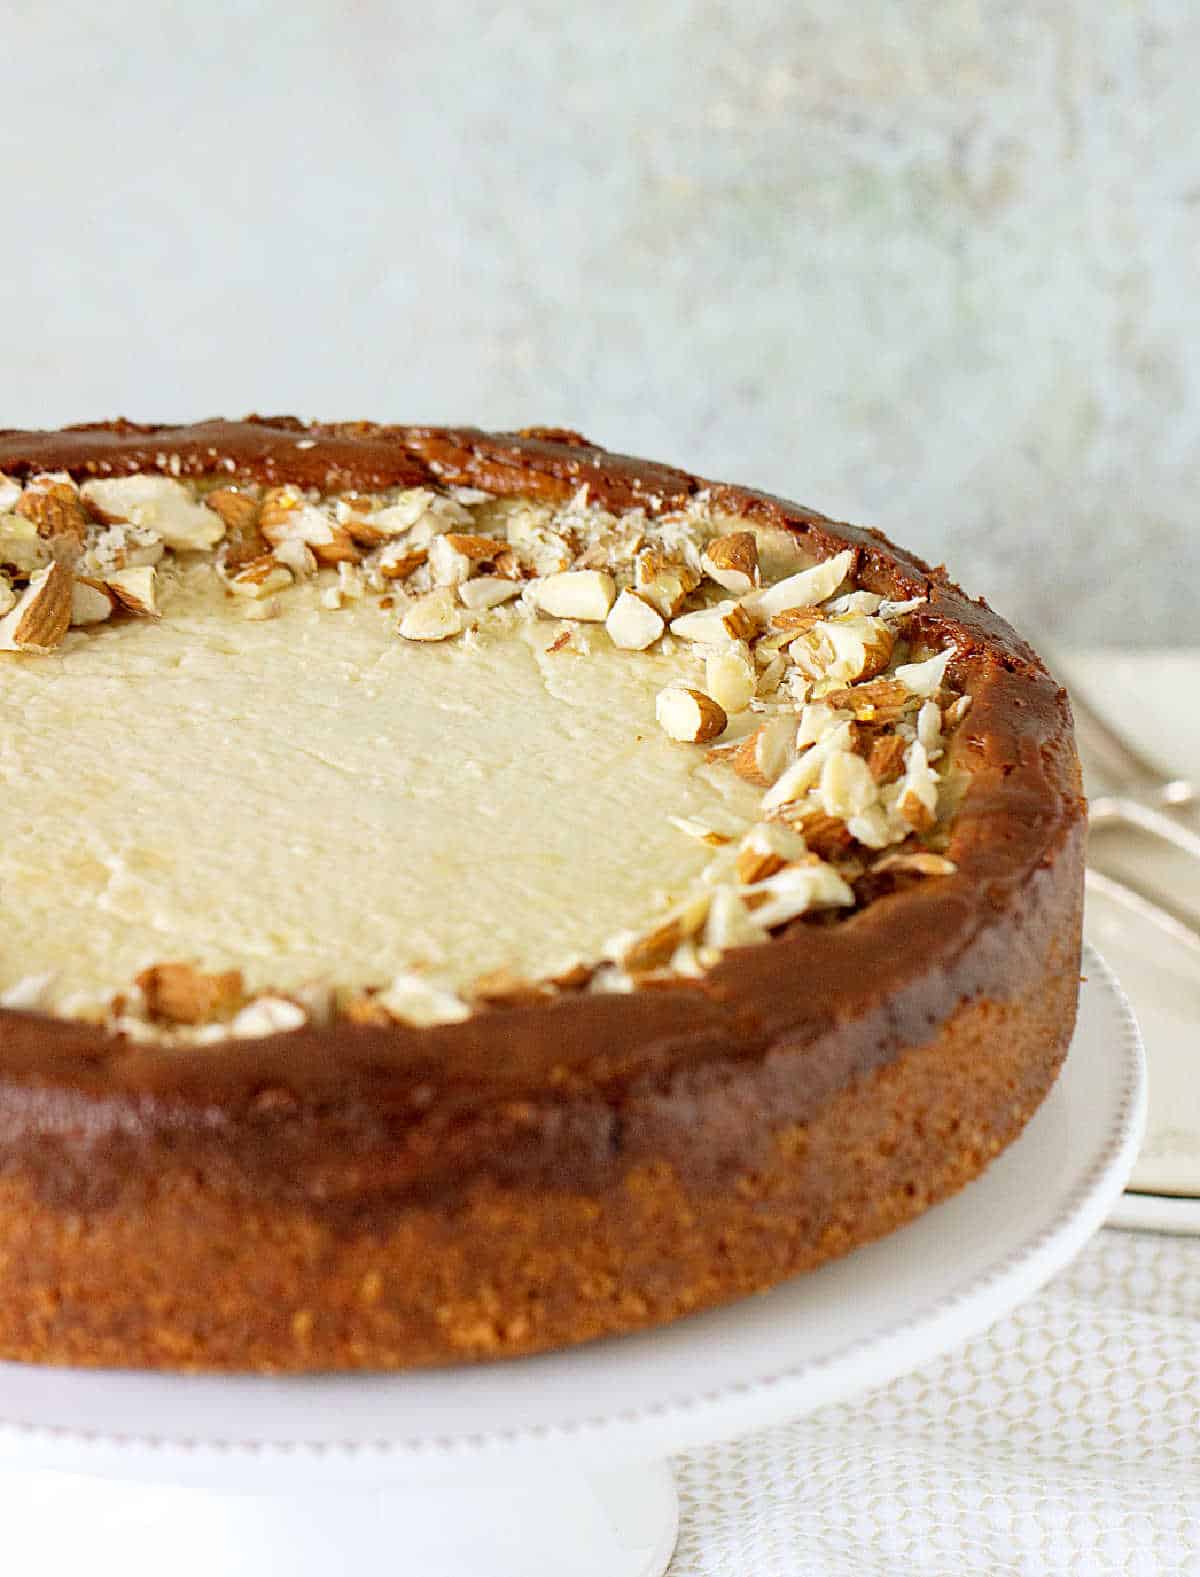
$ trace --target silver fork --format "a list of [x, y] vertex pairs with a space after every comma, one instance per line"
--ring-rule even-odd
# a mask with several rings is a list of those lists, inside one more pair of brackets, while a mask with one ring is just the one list
[[[1086, 763], [1091, 763], [1111, 791], [1089, 799], [1089, 826], [1096, 829], [1123, 825], [1137, 828], [1168, 843], [1200, 862], [1200, 835], [1170, 813], [1195, 804], [1200, 796], [1191, 780], [1163, 773], [1103, 718], [1074, 685], [1070, 690], [1078, 740]], [[1089, 868], [1086, 878], [1089, 887], [1116, 900], [1191, 949], [1200, 950], [1200, 926], [1114, 878]]]

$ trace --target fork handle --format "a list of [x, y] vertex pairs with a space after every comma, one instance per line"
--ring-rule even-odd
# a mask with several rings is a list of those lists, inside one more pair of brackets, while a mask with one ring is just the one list
[[1167, 842], [1200, 861], [1200, 834], [1175, 818], [1137, 800], [1121, 796], [1101, 796], [1091, 801], [1089, 809], [1090, 824], [1118, 823], [1136, 827]]

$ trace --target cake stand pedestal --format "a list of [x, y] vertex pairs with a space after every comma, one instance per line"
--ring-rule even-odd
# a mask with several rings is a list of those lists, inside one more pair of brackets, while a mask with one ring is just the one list
[[1127, 1004], [1101, 960], [1088, 953], [1077, 1033], [1058, 1084], [1020, 1138], [976, 1182], [898, 1233], [768, 1294], [655, 1332], [526, 1360], [397, 1376], [203, 1377], [72, 1371], [0, 1364], [0, 1514], [7, 1570], [55, 1576], [84, 1566], [95, 1575], [174, 1577], [322, 1577], [349, 1569], [452, 1577], [660, 1577], [676, 1542], [677, 1504], [667, 1459], [674, 1452], [785, 1421], [898, 1376], [980, 1332], [1038, 1289], [1103, 1224], [1133, 1165], [1144, 1121], [1146, 1076], [1139, 1037]]

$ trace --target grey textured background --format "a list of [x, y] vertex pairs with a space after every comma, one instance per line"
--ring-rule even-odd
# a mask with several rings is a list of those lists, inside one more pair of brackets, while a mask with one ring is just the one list
[[0, 131], [4, 380], [0, 425], [48, 424], [111, 413], [175, 419], [249, 409], [495, 424], [568, 423], [607, 443], [786, 492], [840, 516], [874, 522], [950, 568], [1032, 631], [1066, 641], [1199, 642], [1200, 480], [1200, 8], [1190, 0], [792, 0], [632, 0], [395, 6], [360, 0], [181, 6], [114, 0], [98, 8], [2, 0], [4, 71]]

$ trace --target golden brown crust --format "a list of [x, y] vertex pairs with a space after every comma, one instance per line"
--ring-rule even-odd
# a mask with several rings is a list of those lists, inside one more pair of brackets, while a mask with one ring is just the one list
[[0, 1198], [6, 1258], [0, 1281], [0, 1355], [55, 1361], [234, 1368], [390, 1367], [533, 1350], [653, 1323], [773, 1282], [889, 1229], [975, 1174], [1017, 1131], [1048, 1087], [1070, 1037], [1077, 985], [1083, 818], [1067, 700], [1032, 652], [997, 616], [885, 539], [782, 501], [595, 449], [576, 435], [542, 428], [531, 435], [255, 420], [182, 429], [113, 424], [52, 434], [0, 433], [0, 472], [21, 476], [59, 468], [81, 477], [147, 469], [358, 489], [432, 481], [563, 498], [585, 483], [596, 502], [666, 510], [708, 489], [718, 507], [792, 529], [818, 557], [852, 547], [860, 584], [896, 597], [928, 596], [919, 635], [959, 648], [949, 678], [974, 701], [954, 747], [968, 783], [949, 847], [956, 874], [894, 890], [839, 924], [794, 923], [770, 943], [732, 953], [705, 978], [632, 993], [525, 999], [435, 1030], [348, 1024], [213, 1048], [137, 1046], [39, 1015], [0, 1012]]

